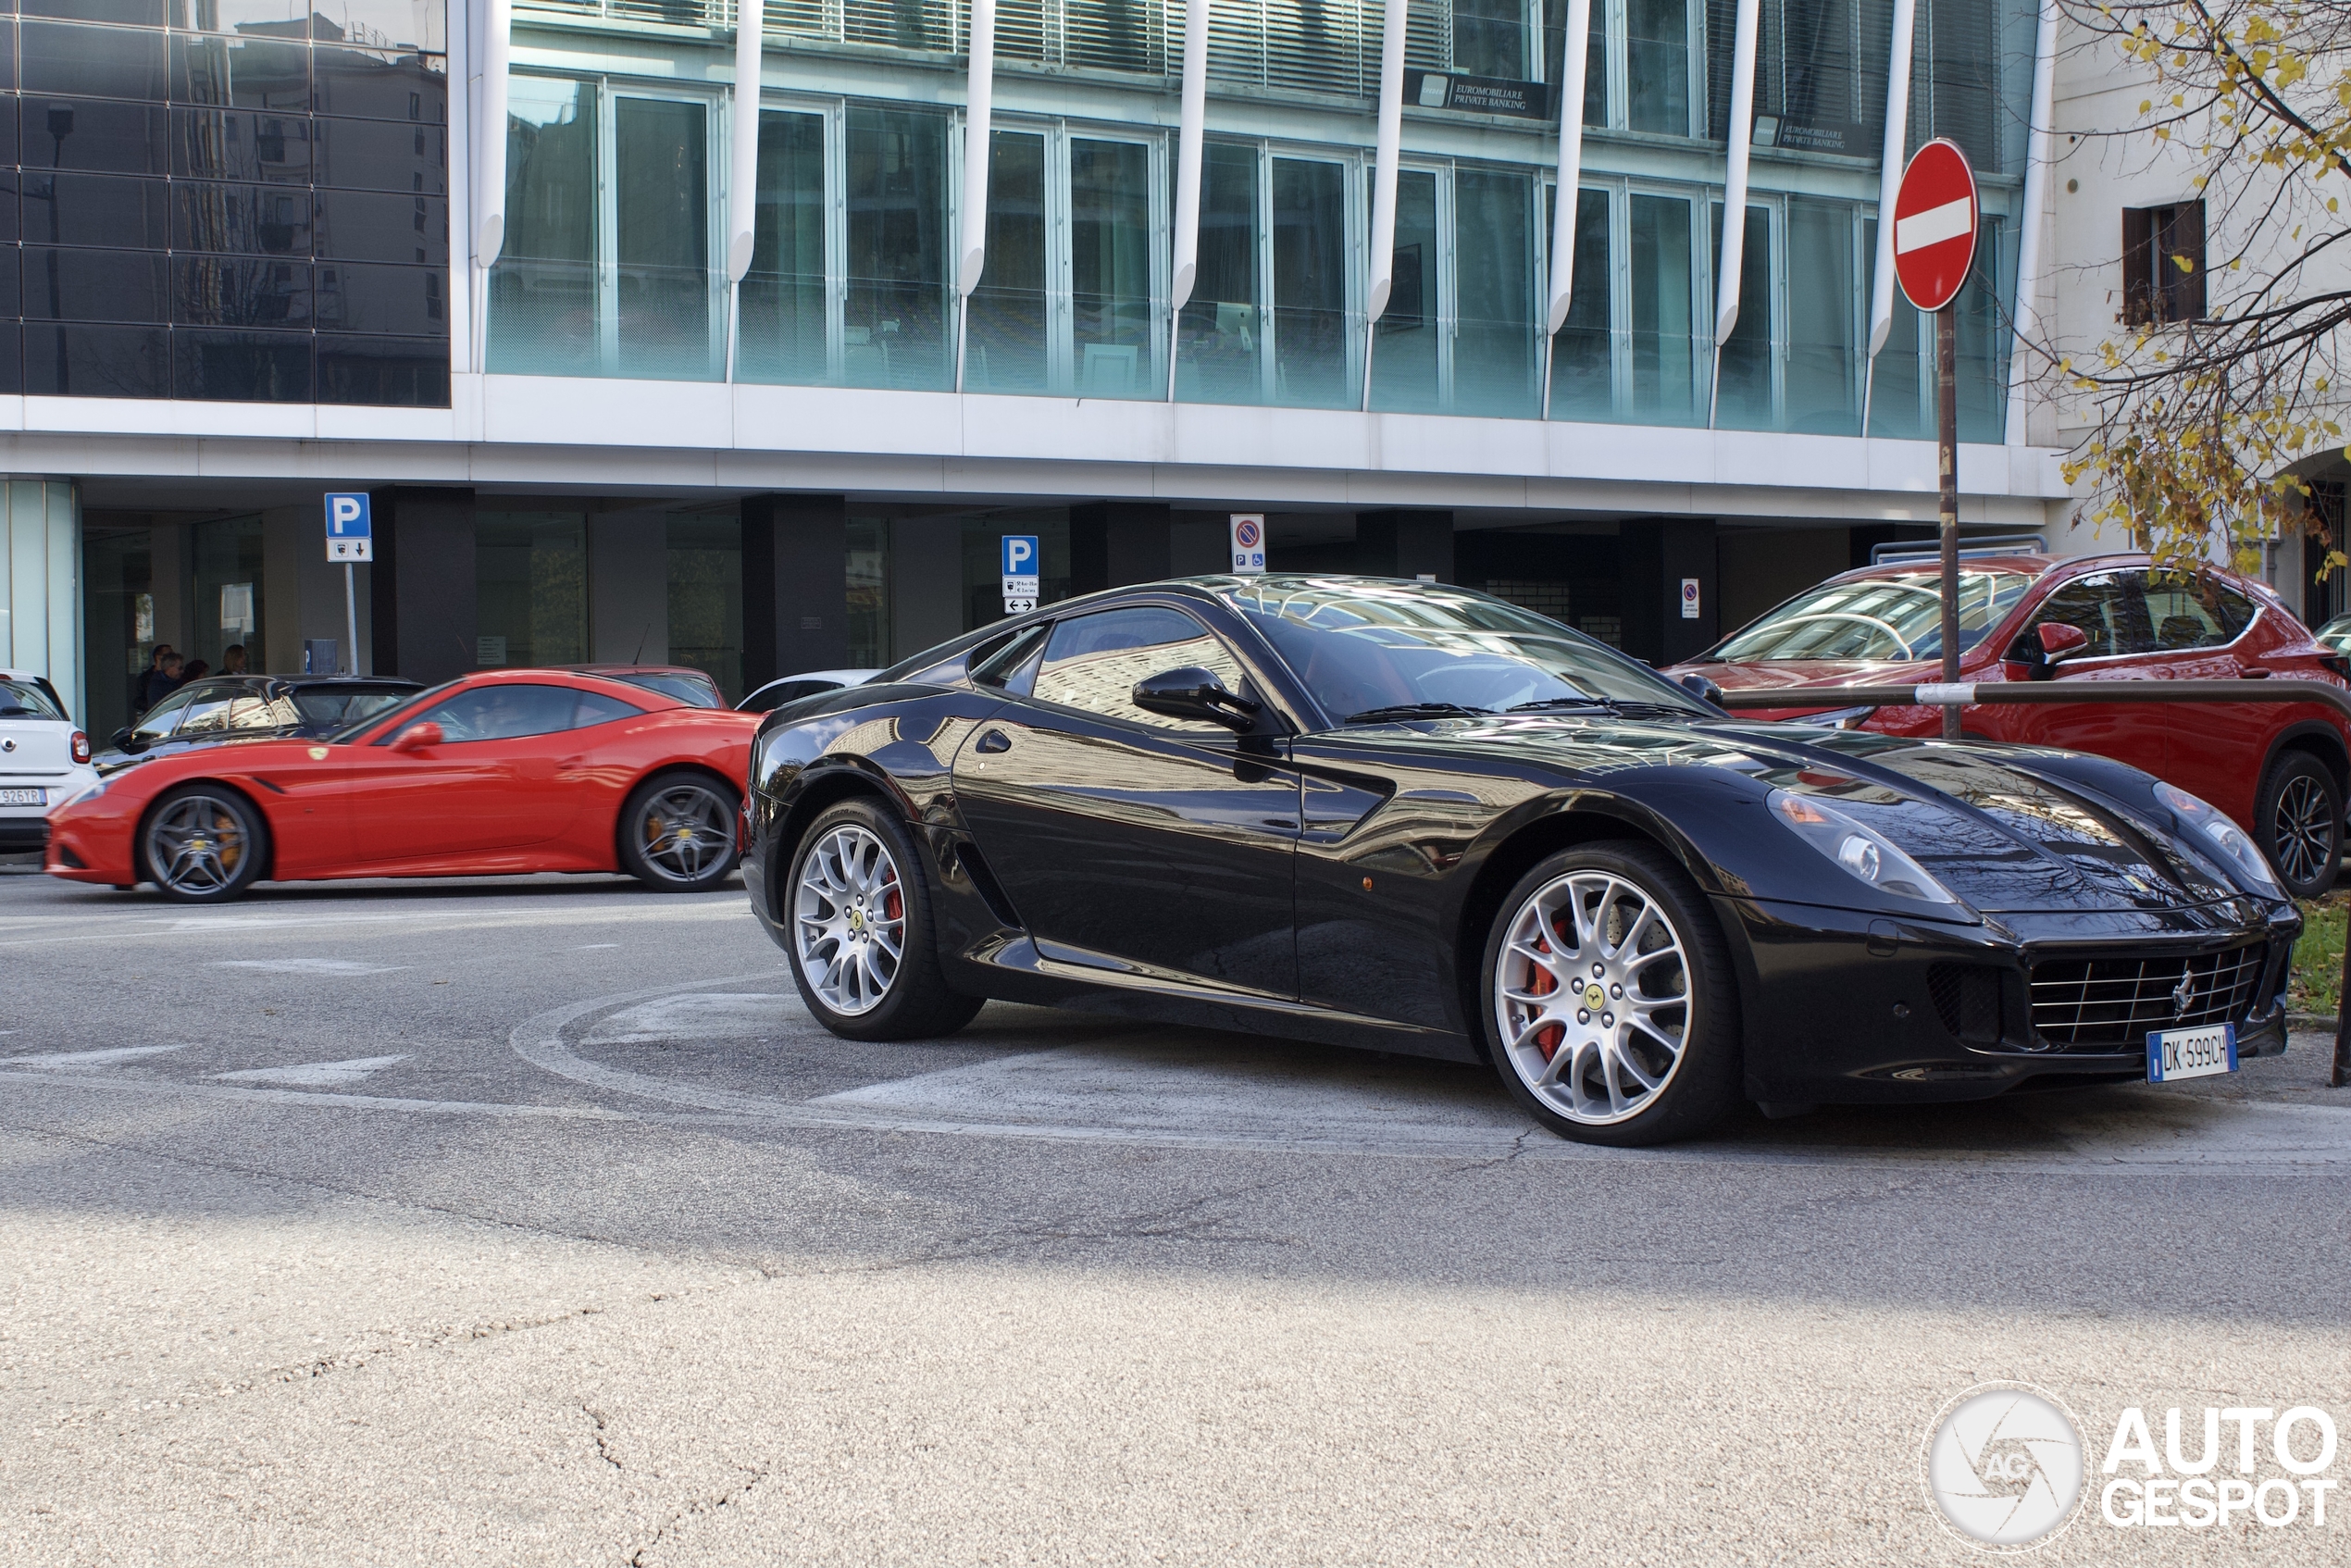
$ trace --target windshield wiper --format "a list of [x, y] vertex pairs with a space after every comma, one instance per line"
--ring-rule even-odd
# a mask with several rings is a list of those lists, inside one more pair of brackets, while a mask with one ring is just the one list
[[1350, 715], [1342, 723], [1349, 725], [1400, 719], [1453, 716], [1492, 716], [1492, 710], [1447, 703], [1419, 703], [1379, 707]]
[[1588, 708], [1602, 709], [1620, 716], [1653, 716], [1661, 715], [1682, 718], [1704, 716], [1703, 711], [1673, 704], [1638, 700], [1578, 696], [1546, 699], [1512, 705], [1506, 713], [1524, 713]]

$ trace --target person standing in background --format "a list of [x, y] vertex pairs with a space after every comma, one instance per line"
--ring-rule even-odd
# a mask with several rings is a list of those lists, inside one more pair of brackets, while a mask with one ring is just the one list
[[223, 650], [223, 659], [219, 673], [223, 675], [243, 675], [249, 673], [247, 666], [247, 652], [243, 644], [231, 644]]
[[135, 683], [133, 696], [133, 717], [143, 715], [178, 684], [177, 674], [180, 660], [168, 643], [157, 643], [151, 653], [151, 664]]

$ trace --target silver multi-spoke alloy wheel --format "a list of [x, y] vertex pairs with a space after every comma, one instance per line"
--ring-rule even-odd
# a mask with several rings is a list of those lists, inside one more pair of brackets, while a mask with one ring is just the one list
[[827, 1008], [846, 1016], [865, 1014], [882, 1002], [900, 970], [905, 934], [905, 902], [899, 868], [889, 848], [873, 832], [853, 824], [841, 824], [826, 830], [802, 858], [794, 900], [793, 921], [797, 959], [807, 982]]
[[1682, 938], [1666, 909], [1655, 897], [1624, 877], [1602, 870], [1574, 870], [1542, 886], [1524, 901], [1511, 919], [1494, 977], [1494, 1008], [1501, 1047], [1524, 1085], [1548, 1109], [1574, 1123], [1602, 1126], [1626, 1121], [1651, 1106], [1673, 1079], [1692, 1034], [1691, 977]]
[[180, 796], [166, 803], [148, 826], [144, 849], [154, 878], [168, 890], [190, 897], [209, 897], [226, 892], [237, 883], [240, 871], [255, 850], [243, 813], [230, 801], [198, 792]]
[[2324, 787], [2307, 773], [2298, 773], [2285, 781], [2276, 800], [2272, 819], [2273, 852], [2285, 880], [2296, 888], [2317, 882], [2335, 844], [2331, 801]]
[[704, 880], [715, 866], [728, 860], [734, 851], [733, 805], [710, 786], [683, 781], [662, 790], [646, 800], [637, 817], [636, 827], [639, 852], [644, 864], [654, 875], [673, 883], [689, 884]]

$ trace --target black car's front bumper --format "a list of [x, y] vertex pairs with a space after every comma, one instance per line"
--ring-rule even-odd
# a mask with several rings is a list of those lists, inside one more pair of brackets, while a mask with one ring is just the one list
[[[2121, 915], [2001, 915], [1976, 926], [1887, 919], [1860, 913], [1748, 899], [1716, 900], [1739, 974], [1748, 1095], [1767, 1104], [1948, 1101], [1987, 1098], [2018, 1087], [2145, 1079], [2145, 1031], [2084, 1048], [2051, 1039], [2037, 1024], [2031, 981], [2035, 965], [2094, 954], [2162, 962], [2193, 954], [2203, 964], [2253, 943], [2264, 944], [2258, 974], [2231, 1014], [2241, 1057], [2277, 1054], [2286, 1049], [2283, 994], [2300, 920], [2289, 906], [2245, 901], [2196, 909]], [[1951, 980], [1956, 974], [1975, 981], [1964, 994]]]

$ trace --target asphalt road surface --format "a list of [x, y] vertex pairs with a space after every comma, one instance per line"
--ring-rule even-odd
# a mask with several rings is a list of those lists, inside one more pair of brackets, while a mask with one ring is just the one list
[[1937, 1520], [1923, 1477], [1927, 1430], [1947, 1400], [1981, 1382], [2021, 1379], [2058, 1395], [2086, 1435], [2089, 1501], [2044, 1562], [2345, 1561], [2351, 1497], [2318, 1524], [2121, 1530], [2099, 1518], [2100, 1463], [2125, 1408], [2186, 1408], [2192, 1458], [2204, 1407], [2320, 1407], [2346, 1430], [2330, 1475], [2351, 1478], [2351, 1090], [2327, 1090], [2320, 1037], [2230, 1080], [1743, 1125], [1710, 1143], [1636, 1154], [1584, 1150], [1532, 1129], [1486, 1071], [998, 1004], [954, 1039], [874, 1047], [817, 1030], [737, 891], [675, 899], [601, 877], [276, 889], [217, 911], [11, 875], [0, 877], [0, 1561], [14, 1563], [1838, 1563], [1982, 1560]]

